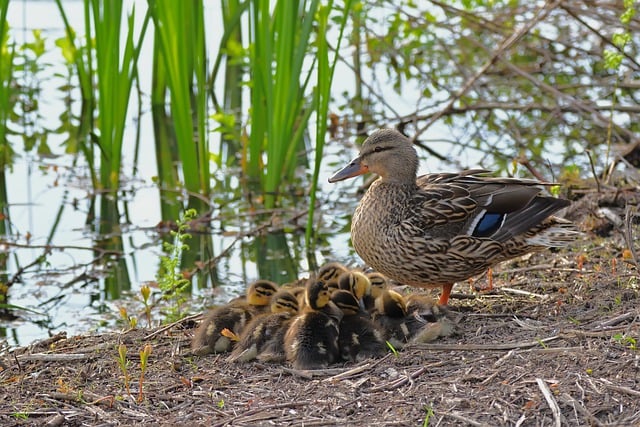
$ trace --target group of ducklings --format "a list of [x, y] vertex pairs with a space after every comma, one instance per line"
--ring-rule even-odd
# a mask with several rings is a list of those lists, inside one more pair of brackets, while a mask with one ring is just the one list
[[256, 360], [274, 363], [290, 362], [295, 369], [321, 369], [340, 361], [357, 361], [386, 354], [389, 345], [398, 350], [410, 342], [427, 342], [453, 333], [453, 324], [445, 316], [440, 306], [424, 295], [414, 294], [406, 296], [391, 288], [387, 278], [378, 273], [350, 270], [338, 263], [328, 263], [321, 267], [315, 277], [280, 286], [268, 280], [258, 280], [250, 285], [246, 294], [208, 312], [196, 331], [192, 343], [192, 350], [196, 355], [230, 352], [228, 361], [241, 362]]

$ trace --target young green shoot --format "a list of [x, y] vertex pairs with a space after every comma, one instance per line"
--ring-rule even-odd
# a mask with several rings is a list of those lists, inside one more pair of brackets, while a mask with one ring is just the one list
[[424, 409], [426, 413], [422, 425], [422, 427], [428, 427], [430, 420], [430, 418], [434, 415], [433, 408], [430, 406], [425, 406]]
[[126, 356], [127, 354], [127, 348], [125, 344], [121, 344], [117, 347], [118, 357], [118, 364], [123, 375], [124, 385], [125, 385], [125, 389], [128, 395], [131, 395], [130, 390], [130, 377], [128, 371], [128, 361]]
[[147, 361], [153, 347], [149, 344], [146, 344], [140, 352], [140, 368], [141, 370], [139, 380], [139, 387], [137, 403], [141, 403], [144, 399], [143, 388], [144, 378], [147, 366]]
[[386, 340], [386, 344], [388, 348], [389, 348], [396, 358], [399, 357], [399, 353], [398, 352], [395, 348], [391, 342], [387, 341]]
[[151, 328], [151, 306], [149, 302], [150, 294], [151, 291], [149, 286], [146, 284], [141, 287], [140, 292], [144, 306], [145, 311], [145, 315], [147, 322], [147, 326]]

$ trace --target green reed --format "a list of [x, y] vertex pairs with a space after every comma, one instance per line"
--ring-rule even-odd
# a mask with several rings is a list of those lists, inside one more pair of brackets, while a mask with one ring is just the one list
[[[304, 145], [304, 133], [312, 111], [307, 100], [307, 88], [314, 68], [305, 63], [319, 1], [303, 2], [278, 0], [272, 8], [268, 0], [252, 0], [250, 10], [250, 44], [251, 94], [252, 108], [250, 114], [251, 131], [248, 150], [247, 175], [260, 183], [266, 209], [275, 207], [282, 183], [292, 178], [297, 164], [296, 155]], [[263, 153], [267, 155], [263, 169]]]
[[[6, 167], [12, 164], [13, 150], [7, 138], [8, 123], [13, 106], [11, 85], [13, 78], [13, 62], [15, 55], [15, 45], [9, 42], [9, 27], [6, 19], [8, 10], [9, 0], [0, 0], [0, 216], [0, 236], [7, 236], [10, 232], [8, 196], [6, 181]], [[11, 308], [8, 304], [8, 295], [9, 287], [6, 283], [9, 276], [4, 272], [0, 276], [0, 314]], [[8, 252], [4, 251], [0, 256], [0, 271], [6, 272]]]
[[312, 239], [315, 229], [313, 220], [315, 211], [316, 197], [320, 168], [323, 156], [324, 144], [327, 128], [328, 112], [331, 93], [331, 86], [340, 47], [352, 3], [352, 0], [346, 0], [344, 6], [341, 17], [338, 21], [339, 29], [339, 34], [331, 61], [329, 57], [329, 46], [327, 42], [327, 36], [329, 16], [333, 6], [333, 1], [319, 9], [317, 16], [318, 22], [317, 49], [317, 81], [314, 94], [314, 107], [316, 114], [316, 134], [315, 157], [313, 176], [311, 181], [309, 211], [305, 235], [305, 239], [308, 255], [311, 255], [313, 244]]
[[85, 8], [91, 7], [95, 40], [96, 72], [98, 88], [98, 126], [100, 133], [97, 141], [100, 148], [100, 187], [114, 194], [119, 188], [121, 163], [124, 134], [131, 91], [137, 71], [137, 60], [149, 20], [148, 13], [144, 19], [140, 33], [135, 40], [135, 9], [126, 17], [126, 39], [122, 42], [123, 3], [118, 1], [85, 0]]
[[[170, 100], [170, 118], [173, 125], [171, 129], [162, 129], [168, 122], [156, 124], [156, 135], [164, 130], [164, 140], [157, 143], [163, 144], [168, 153], [177, 154], [184, 185], [189, 196], [188, 207], [193, 208], [202, 216], [209, 210], [208, 198], [211, 191], [210, 156], [209, 149], [208, 128], [207, 53], [205, 39], [204, 7], [202, 2], [190, 1], [166, 1], [148, 0], [149, 10], [153, 20], [155, 33], [154, 62], [159, 69], [154, 77], [154, 101], [157, 117], [162, 117], [162, 96], [166, 86]], [[193, 221], [194, 234], [188, 249], [182, 255], [181, 264], [183, 268], [189, 268], [208, 257], [213, 257], [213, 246], [211, 237], [206, 231], [206, 224], [200, 221]], [[169, 165], [170, 158], [167, 153], [158, 157], [159, 171], [168, 175], [158, 178], [165, 184], [176, 184], [174, 172]], [[164, 211], [174, 214], [178, 206], [176, 202], [171, 206], [165, 205]], [[201, 284], [205, 283], [203, 275], [198, 275]], [[177, 216], [164, 219], [175, 221]], [[167, 189], [175, 191], [175, 187]]]
[[159, 60], [164, 65], [166, 82], [170, 96], [171, 113], [185, 187], [189, 193], [207, 196], [210, 190], [210, 176], [207, 119], [207, 108], [208, 98], [207, 89], [204, 11], [202, 2], [188, 1], [163, 1], [149, 0], [149, 8], [155, 25], [156, 39], [156, 48], [159, 52]]

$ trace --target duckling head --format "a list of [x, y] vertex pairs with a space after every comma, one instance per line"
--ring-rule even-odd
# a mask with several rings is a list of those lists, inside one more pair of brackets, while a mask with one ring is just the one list
[[371, 289], [371, 284], [368, 277], [363, 273], [359, 271], [350, 271], [339, 276], [338, 282], [340, 289], [346, 290], [351, 292], [356, 298], [356, 299], [361, 300], [363, 296], [369, 293]]
[[360, 306], [358, 301], [354, 295], [350, 291], [341, 289], [334, 292], [331, 297], [331, 301], [343, 312], [345, 316], [356, 315], [360, 310]]
[[306, 288], [305, 293], [305, 300], [306, 306], [314, 310], [320, 309], [324, 307], [329, 303], [330, 299], [331, 293], [327, 286], [324, 282], [315, 280], [317, 281], [309, 281]]
[[341, 274], [348, 272], [348, 269], [343, 265], [337, 262], [329, 262], [331, 263], [324, 264], [318, 271], [316, 278], [317, 281], [321, 281], [325, 283], [330, 289], [338, 289], [338, 279]]
[[271, 298], [278, 290], [278, 285], [271, 281], [261, 279], [252, 283], [247, 290], [247, 301], [250, 305], [257, 306], [267, 306], [270, 304]]
[[376, 272], [366, 273], [370, 283], [370, 294], [372, 298], [376, 298], [381, 295], [386, 288], [388, 284], [387, 278], [380, 273]]
[[378, 313], [391, 317], [401, 318], [407, 316], [407, 311], [406, 302], [403, 296], [397, 292], [392, 290], [384, 290], [381, 294], [375, 301], [375, 307]]
[[289, 313], [294, 315], [299, 311], [299, 306], [297, 298], [290, 291], [286, 290], [280, 290], [272, 296], [271, 301], [270, 308], [272, 313]]

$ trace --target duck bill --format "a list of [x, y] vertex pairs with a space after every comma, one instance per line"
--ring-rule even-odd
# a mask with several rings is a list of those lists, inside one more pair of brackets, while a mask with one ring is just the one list
[[364, 173], [368, 172], [368, 168], [360, 162], [360, 158], [358, 157], [353, 159], [349, 164], [329, 178], [328, 182], [333, 183], [364, 174]]

